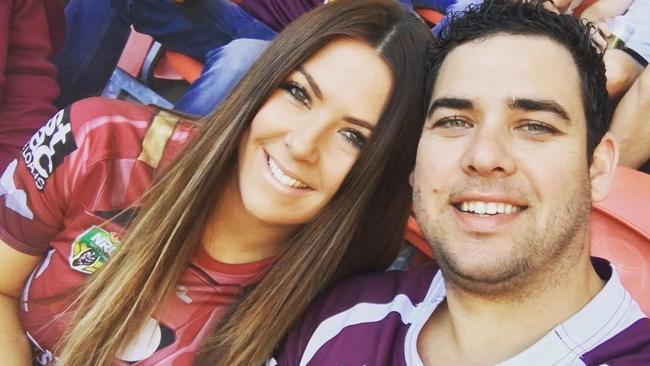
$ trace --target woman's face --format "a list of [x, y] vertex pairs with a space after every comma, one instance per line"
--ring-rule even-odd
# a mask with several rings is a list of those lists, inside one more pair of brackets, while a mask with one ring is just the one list
[[340, 186], [381, 116], [392, 86], [391, 70], [372, 47], [360, 41], [348, 39], [338, 39], [328, 43], [288, 76], [270, 96], [254, 118], [249, 129], [240, 142], [239, 153], [238, 184], [244, 207], [252, 215], [266, 223], [281, 225], [295, 225], [307, 223], [325, 206]]

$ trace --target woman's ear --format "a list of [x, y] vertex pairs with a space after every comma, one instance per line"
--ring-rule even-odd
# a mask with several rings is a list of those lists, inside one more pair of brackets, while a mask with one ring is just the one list
[[414, 171], [411, 171], [408, 178], [409, 183], [411, 187], [412, 188], [413, 188], [414, 182]]
[[596, 202], [604, 199], [607, 195], [612, 184], [619, 156], [618, 148], [612, 134], [607, 132], [596, 147], [593, 153], [593, 159], [589, 171], [591, 183], [591, 191], [592, 201]]

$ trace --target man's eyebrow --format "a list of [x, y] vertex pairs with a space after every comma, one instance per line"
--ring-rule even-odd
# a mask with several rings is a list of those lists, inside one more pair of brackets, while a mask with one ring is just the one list
[[567, 112], [560, 104], [552, 100], [540, 100], [525, 98], [519, 98], [512, 100], [508, 103], [510, 108], [523, 110], [528, 111], [535, 111], [548, 112], [556, 115], [568, 122], [571, 121]]
[[466, 110], [467, 109], [473, 109], [474, 107], [473, 103], [469, 99], [455, 98], [444, 97], [436, 99], [432, 104], [426, 116], [429, 117], [434, 113], [436, 109], [441, 108], [462, 109]]
[[313, 78], [302, 66], [298, 66], [295, 71], [297, 71], [303, 75], [309, 84], [314, 93], [318, 98], [318, 99], [322, 100], [323, 96], [321, 91], [317, 84]]
[[370, 130], [373, 130], [374, 126], [370, 123], [366, 121], [352, 117], [347, 116], [343, 118], [343, 119], [352, 124], [354, 124], [358, 126], [363, 127]]

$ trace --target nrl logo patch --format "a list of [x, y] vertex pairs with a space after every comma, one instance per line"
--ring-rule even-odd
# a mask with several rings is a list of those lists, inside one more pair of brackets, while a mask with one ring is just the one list
[[71, 268], [80, 272], [88, 274], [92, 274], [104, 264], [119, 245], [119, 241], [115, 233], [111, 233], [97, 226], [93, 226], [76, 238], [72, 244], [69, 259], [69, 263]]

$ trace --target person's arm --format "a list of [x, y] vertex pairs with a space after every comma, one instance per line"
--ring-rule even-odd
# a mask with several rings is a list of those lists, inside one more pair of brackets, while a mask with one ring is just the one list
[[7, 365], [32, 365], [32, 356], [30, 346], [19, 318], [20, 295], [26, 280], [36, 264], [40, 261], [41, 257], [27, 255], [15, 250], [0, 239], [0, 267], [2, 271], [0, 278], [0, 328], [2, 332], [0, 338], [0, 360]]
[[613, 17], [622, 14], [627, 10], [634, 0], [600, 0], [593, 3], [593, 4], [583, 11], [580, 17], [593, 22]]
[[[24, 150], [0, 172], [0, 365], [31, 365], [32, 354], [30, 346], [19, 317], [22, 292], [28, 277], [38, 262], [49, 251], [51, 238], [61, 230], [67, 203], [61, 191], [66, 182], [66, 175], [64, 171], [68, 166], [62, 162], [67, 150], [74, 142], [68, 112], [65, 110], [58, 113], [43, 126], [27, 144]], [[53, 171], [57, 164], [61, 167], [60, 171]], [[26, 165], [25, 158], [30, 165]]]
[[0, 130], [12, 133], [0, 133], [0, 168], [4, 167], [20, 149], [22, 145], [40, 126], [44, 122], [57, 111], [54, 101], [60, 91], [56, 81], [56, 68], [48, 60], [51, 50], [48, 26], [42, 0], [0, 0]]
[[6, 77], [5, 78], [5, 73], [9, 49], [9, 32], [11, 17], [12, 1], [0, 1], [0, 101], [3, 97]]
[[[0, 358], [5, 365], [32, 365], [31, 349], [19, 318], [19, 299], [26, 279], [31, 271], [38, 262], [40, 257], [30, 256], [19, 252], [0, 240], [0, 267], [3, 271], [0, 275]], [[10, 20], [12, 12], [12, 1], [1, 1], [0, 7], [0, 100], [4, 97], [5, 70], [8, 52]]]
[[624, 95], [615, 110], [612, 120], [610, 131], [614, 134], [620, 149], [620, 156], [619, 165], [637, 169], [650, 159], [650, 68], [646, 68], [636, 80], [630, 89]]

